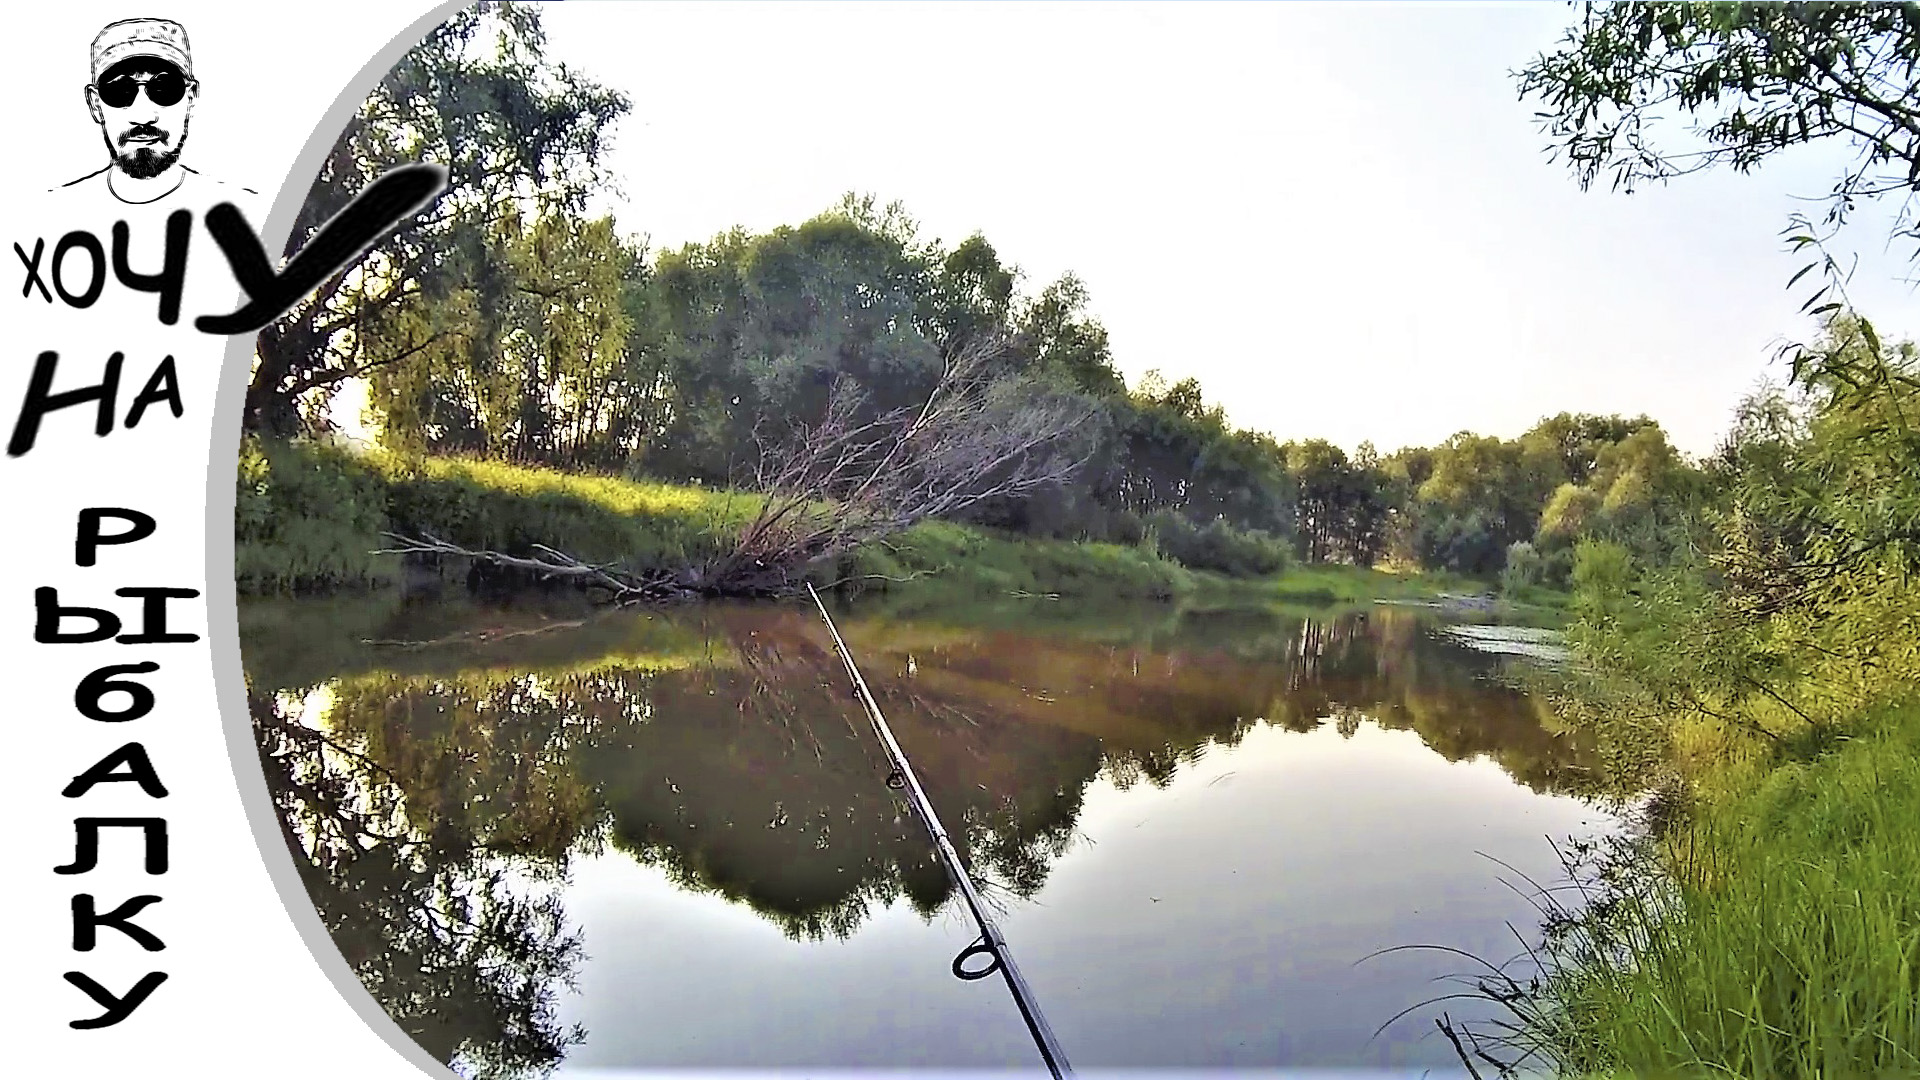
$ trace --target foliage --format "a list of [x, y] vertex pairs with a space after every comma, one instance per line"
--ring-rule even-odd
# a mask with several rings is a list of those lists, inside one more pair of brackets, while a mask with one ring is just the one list
[[483, 247], [496, 272], [511, 285], [488, 299], [475, 292], [449, 301], [485, 330], [454, 346], [424, 350], [409, 363], [383, 366], [370, 374], [370, 400], [388, 448], [401, 451], [473, 453], [510, 461], [585, 466], [624, 462], [645, 432], [646, 388], [657, 379], [647, 350], [635, 346], [639, 331], [626, 305], [630, 282], [643, 272], [640, 255], [616, 235], [611, 217], [590, 221], [552, 212], [529, 221], [509, 211], [485, 231]]
[[1517, 595], [1544, 582], [1548, 573], [1547, 560], [1527, 541], [1519, 541], [1510, 546], [1506, 554], [1500, 580], [1501, 592], [1510, 595]]
[[1068, 542], [1018, 538], [943, 522], [927, 522], [889, 542], [861, 547], [839, 573], [853, 592], [884, 592], [912, 581], [911, 595], [928, 602], [937, 597], [962, 602], [988, 596], [1170, 599], [1191, 592], [1195, 583], [1180, 565], [1135, 547], [1093, 542]]
[[1323, 440], [1309, 440], [1280, 447], [1297, 493], [1297, 525], [1301, 554], [1309, 562], [1344, 561], [1370, 566], [1384, 550], [1389, 517], [1388, 480], [1371, 447], [1363, 445], [1353, 458]]
[[[1821, 269], [1826, 281], [1802, 307], [1822, 321], [1818, 340], [1784, 349], [1789, 383], [1750, 395], [1721, 449], [1697, 470], [1678, 469], [1651, 431], [1629, 434], [1595, 457], [1592, 475], [1556, 489], [1539, 526], [1540, 544], [1573, 550], [1577, 656], [1558, 704], [1575, 728], [1593, 734], [1621, 790], [1667, 792], [1644, 840], [1608, 857], [1580, 907], [1548, 906], [1547, 965], [1538, 983], [1502, 995], [1519, 1016], [1509, 1048], [1543, 1055], [1564, 1070], [1767, 1076], [1901, 1075], [1920, 1067], [1914, 955], [1920, 920], [1900, 870], [1918, 857], [1907, 822], [1920, 806], [1914, 742], [1920, 738], [1920, 590], [1913, 586], [1920, 539], [1920, 358], [1911, 344], [1886, 342], [1847, 302], [1844, 274], [1805, 220], [1794, 219], [1789, 245], [1818, 255], [1792, 282]], [[1591, 8], [1563, 45], [1520, 74], [1522, 92], [1546, 100], [1543, 125], [1584, 186], [1609, 170], [1618, 187], [1724, 164], [1743, 171], [1791, 147], [1823, 140], [1846, 141], [1857, 155], [1835, 184], [1827, 221], [1836, 228], [1861, 197], [1914, 190], [1920, 174], [1913, 66], [1920, 57], [1920, 8], [1910, 4], [1628, 4]], [[1694, 119], [1695, 146], [1657, 149], [1651, 137], [1660, 114]]]
[[257, 593], [387, 584], [398, 576], [394, 561], [372, 555], [387, 527], [387, 491], [380, 474], [344, 450], [320, 445], [298, 446], [251, 438], [242, 441], [236, 486], [235, 579], [239, 591]]
[[[242, 472], [239, 542], [242, 592], [305, 590], [343, 583], [390, 579], [398, 573], [398, 556], [369, 554], [392, 545], [380, 535], [384, 530], [436, 536], [468, 546], [520, 554], [561, 537], [581, 558], [643, 570], [672, 568], [721, 556], [757, 514], [762, 500], [754, 494], [589, 476], [454, 457], [413, 458], [379, 452], [360, 456], [307, 443], [285, 444], [262, 440], [251, 444]], [[843, 577], [861, 588], [884, 589], [891, 582], [935, 578], [966, 592], [1172, 597], [1193, 587], [1180, 565], [1130, 547], [1029, 540], [948, 522], [929, 521], [885, 542], [870, 543], [814, 575], [821, 586]], [[314, 570], [308, 564], [327, 566], [314, 552], [350, 569]]]
[[1601, 458], [1580, 502], [1603, 522], [1572, 548], [1578, 663], [1562, 691], [1562, 715], [1596, 738], [1615, 785], [1628, 792], [1670, 786], [1692, 812], [1667, 827], [1668, 847], [1624, 873], [1632, 887], [1551, 919], [1548, 927], [1573, 945], [1536, 999], [1547, 1007], [1525, 1030], [1571, 1066], [1654, 1072], [1694, 1067], [1743, 1076], [1886, 1075], [1912, 1070], [1916, 1030], [1911, 949], [1920, 921], [1891, 870], [1914, 856], [1905, 819], [1916, 791], [1911, 749], [1920, 732], [1920, 589], [1913, 588], [1920, 527], [1920, 444], [1909, 424], [1920, 402], [1914, 347], [1883, 342], [1866, 319], [1831, 307], [1819, 340], [1789, 350], [1791, 385], [1760, 390], [1744, 403], [1734, 430], [1679, 502], [1694, 511], [1678, 542], [1647, 552], [1634, 528], [1604, 527], [1639, 504], [1615, 493], [1662, 466], [1666, 456], [1638, 434]]
[[[1683, 541], [1693, 474], [1649, 419], [1560, 413], [1514, 440], [1461, 433], [1440, 446], [1381, 454], [1234, 428], [1197, 380], [1148, 376], [1130, 390], [1120, 378], [1086, 284], [1071, 272], [1024, 295], [1019, 271], [979, 232], [953, 245], [925, 236], [904, 206], [853, 193], [807, 221], [756, 232], [741, 228], [654, 253], [610, 218], [587, 219], [586, 196], [607, 186], [605, 152], [626, 100], [546, 58], [538, 10], [526, 5], [477, 4], [426, 36], [380, 83], [342, 134], [303, 208], [296, 242], [379, 172], [402, 160], [438, 160], [455, 174], [452, 194], [261, 335], [247, 428], [276, 434], [323, 427], [333, 393], [346, 379], [364, 380], [380, 446], [410, 459], [487, 461], [771, 495], [767, 455], [838, 429], [856, 458], [885, 440], [867, 436], [930, 400], [954, 357], [978, 341], [1003, 342], [988, 370], [997, 400], [1076, 419], [1047, 448], [1078, 468], [1007, 485], [1014, 462], [981, 479], [989, 497], [927, 502], [942, 517], [1043, 538], [1155, 544], [1191, 564], [1240, 575], [1278, 565], [1277, 545], [1303, 563], [1399, 563], [1493, 580], [1522, 541], [1542, 554], [1537, 587], [1563, 585], [1576, 542], [1591, 535], [1622, 541], [1650, 566]], [[403, 522], [430, 522], [508, 547], [584, 544], [593, 559], [696, 563], [705, 549], [687, 536], [621, 549], [612, 533], [544, 494], [523, 513], [498, 505], [500, 487], [420, 474], [395, 494]], [[800, 504], [850, 506], [843, 493], [804, 492]], [[1020, 426], [1011, 420], [973, 427], [964, 442]], [[819, 545], [772, 543], [805, 555]]]
[[812, 567], [870, 543], [882, 542], [923, 521], [957, 517], [988, 500], [1020, 501], [1030, 493], [1070, 486], [1085, 462], [1086, 444], [1079, 434], [1092, 414], [1083, 394], [1055, 391], [1024, 376], [993, 372], [1005, 346], [989, 339], [959, 343], [924, 400], [864, 418], [868, 394], [837, 375], [820, 421], [763, 445], [752, 487], [762, 494], [761, 507], [723, 559], [700, 570], [709, 587], [741, 592], [779, 592]]
[[[585, 1033], [558, 1024], [556, 991], [572, 982], [582, 951], [550, 884], [571, 843], [585, 828], [594, 810], [570, 770], [555, 767], [554, 745], [564, 733], [442, 708], [372, 716], [348, 706], [338, 712], [372, 721], [366, 728], [303, 724], [299, 699], [254, 686], [248, 693], [261, 765], [301, 882], [343, 957], [399, 1026], [437, 1058], [483, 1080], [510, 1080], [547, 1074]], [[512, 793], [504, 799], [461, 796], [461, 790]]]
[[[1723, 165], [1744, 172], [1794, 146], [1829, 140], [1846, 142], [1856, 157], [1833, 184], [1830, 219], [1837, 224], [1860, 199], [1920, 187], [1920, 114], [1915, 105], [1915, 63], [1920, 60], [1920, 6], [1908, 3], [1744, 3], [1636, 2], [1588, 6], [1580, 23], [1568, 31], [1559, 50], [1543, 54], [1517, 75], [1522, 97], [1538, 97], [1546, 107], [1540, 125], [1584, 188], [1606, 173], [1619, 189]], [[1661, 124], [1682, 116], [1693, 120], [1693, 141], [1656, 143]]]
[[1635, 556], [1622, 541], [1583, 541], [1576, 550], [1573, 575], [1580, 621], [1573, 631], [1588, 656], [1590, 678], [1640, 702], [1666, 724], [1700, 719], [1759, 738], [1778, 752], [1793, 738], [1825, 738], [1842, 720], [1883, 703], [1920, 670], [1913, 628], [1920, 625], [1920, 593], [1911, 587], [1920, 537], [1920, 483], [1914, 478], [1920, 450], [1905, 421], [1920, 404], [1911, 346], [1881, 347], [1867, 323], [1850, 316], [1831, 319], [1824, 337], [1799, 357], [1800, 406], [1771, 391], [1753, 397], [1711, 470], [1717, 496], [1702, 511], [1693, 547], [1657, 564]]
[[1145, 520], [1153, 530], [1158, 553], [1192, 569], [1213, 571], [1235, 577], [1263, 577], [1282, 573], [1291, 562], [1291, 550], [1282, 539], [1263, 532], [1237, 529], [1218, 518], [1202, 526], [1197, 526], [1184, 516], [1166, 511], [1157, 511]]
[[1720, 1075], [1763, 1078], [1907, 1075], [1920, 1068], [1920, 970], [1914, 962], [1920, 903], [1903, 883], [1920, 852], [1920, 836], [1909, 825], [1920, 806], [1920, 702], [1909, 701], [1861, 718], [1851, 738], [1832, 753], [1772, 769], [1703, 801], [1654, 835], [1576, 847], [1568, 856], [1572, 880], [1539, 895], [1546, 933], [1530, 974], [1479, 976], [1471, 983], [1503, 999], [1517, 1022], [1472, 1039], [1494, 1060], [1535, 1059], [1566, 1076]]
[[325, 408], [339, 383], [434, 353], [451, 353], [485, 370], [504, 336], [502, 303], [518, 291], [490, 236], [505, 215], [577, 211], [588, 191], [603, 180], [601, 168], [611, 124], [629, 108], [625, 99], [546, 59], [539, 11], [534, 5], [479, 3], [450, 17], [392, 67], [340, 133], [295, 221], [286, 252], [289, 256], [378, 175], [403, 162], [428, 161], [448, 168], [451, 187], [438, 204], [382, 241], [355, 266], [345, 267], [258, 336], [256, 365], [242, 416], [247, 430], [283, 437], [324, 425]]
[[525, 555], [537, 544], [553, 545], [562, 537], [571, 553], [590, 562], [620, 564], [637, 570], [671, 568], [719, 557], [726, 549], [730, 533], [743, 525], [758, 503], [754, 496], [513, 466], [482, 460], [442, 457], [413, 462], [387, 456], [379, 459], [388, 484], [389, 517], [396, 532], [412, 535], [429, 534], [466, 547]]

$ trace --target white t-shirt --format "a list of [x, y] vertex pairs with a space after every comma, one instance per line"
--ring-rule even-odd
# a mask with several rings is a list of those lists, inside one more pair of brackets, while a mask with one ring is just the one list
[[[48, 193], [81, 201], [98, 203], [111, 212], [124, 208], [126, 213], [140, 207], [149, 207], [167, 212], [184, 207], [198, 211], [222, 202], [232, 202], [247, 213], [259, 198], [259, 193], [253, 189], [231, 184], [208, 177], [185, 165], [177, 166], [178, 182], [159, 196], [137, 202], [122, 197], [115, 189], [113, 163], [54, 189]], [[120, 187], [132, 186], [123, 181]]]
[[[125, 221], [129, 229], [128, 263], [135, 272], [156, 272], [162, 264], [167, 219], [178, 210], [191, 213], [186, 280], [180, 321], [190, 327], [194, 316], [226, 313], [238, 307], [240, 293], [225, 258], [205, 224], [206, 211], [223, 202], [235, 204], [257, 236], [267, 209], [256, 191], [209, 177], [183, 165], [178, 167], [178, 184], [146, 202], [126, 202], [113, 189], [114, 164], [100, 169], [48, 191], [41, 219], [49, 257], [43, 273], [50, 273], [54, 246], [67, 231], [90, 231], [105, 256], [106, 282], [90, 316], [107, 319], [136, 319], [154, 326], [154, 294], [130, 292], [113, 279], [111, 256], [113, 225]], [[85, 288], [90, 261], [79, 251], [68, 256], [73, 265], [61, 275], [70, 290], [77, 293]], [[268, 257], [277, 261], [277, 250]]]

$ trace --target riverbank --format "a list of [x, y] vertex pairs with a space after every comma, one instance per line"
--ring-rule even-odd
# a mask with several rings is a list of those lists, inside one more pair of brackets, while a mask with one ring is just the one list
[[[639, 572], [689, 565], [718, 555], [760, 507], [754, 495], [701, 488], [578, 475], [454, 458], [411, 458], [315, 446], [259, 443], [242, 449], [237, 490], [235, 575], [241, 594], [315, 593], [396, 586], [407, 572], [400, 556], [374, 553], [392, 544], [382, 533], [429, 534], [464, 547], [520, 554], [541, 543], [592, 563], [621, 563]], [[937, 605], [987, 597], [1181, 600], [1207, 609], [1267, 605], [1318, 607], [1358, 606], [1378, 600], [1430, 601], [1479, 586], [1454, 576], [1387, 572], [1347, 566], [1290, 566], [1280, 573], [1245, 578], [1189, 567], [1163, 554], [1154, 542], [1126, 545], [1019, 537], [933, 520], [880, 544], [868, 545], [815, 576], [817, 585], [839, 582], [857, 592], [911, 592], [917, 605]]]
[[[1909, 630], [1889, 637], [1836, 623], [1837, 641], [1776, 645], [1797, 675], [1740, 699], [1691, 679], [1697, 709], [1629, 718], [1618, 702], [1598, 708], [1658, 751], [1657, 784], [1646, 804], [1645, 834], [1606, 848], [1577, 852], [1580, 888], [1545, 902], [1546, 967], [1539, 985], [1516, 994], [1516, 1010], [1530, 1018], [1512, 1037], [1495, 1037], [1516, 1055], [1534, 1050], [1568, 1076], [1882, 1077], [1920, 1075], [1920, 893], [1911, 887], [1920, 851], [1920, 692], [1920, 659]], [[1890, 575], [1850, 599], [1855, 620], [1909, 628], [1920, 615], [1920, 599]]]
[[1548, 919], [1548, 937], [1560, 959], [1520, 1005], [1534, 1020], [1508, 1044], [1509, 1051], [1542, 1050], [1564, 1076], [1734, 1076], [1759, 1078], [1920, 1076], [1920, 895], [1910, 885], [1920, 861], [1920, 698], [1858, 716], [1825, 752], [1774, 759], [1748, 754], [1710, 782], [1698, 783], [1680, 815], [1648, 843], [1586, 853], [1584, 907], [1557, 910]]

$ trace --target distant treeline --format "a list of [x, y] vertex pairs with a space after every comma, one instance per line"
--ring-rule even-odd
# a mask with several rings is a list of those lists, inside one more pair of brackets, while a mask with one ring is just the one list
[[757, 235], [738, 228], [702, 243], [656, 253], [582, 207], [609, 182], [603, 167], [609, 131], [629, 102], [544, 58], [537, 7], [481, 5], [448, 21], [390, 72], [343, 134], [310, 194], [290, 248], [386, 167], [420, 158], [449, 165], [455, 184], [439, 207], [263, 334], [245, 422], [252, 433], [283, 437], [319, 431], [344, 380], [364, 378], [383, 445], [400, 453], [465, 456], [718, 487], [753, 487], [764, 448], [820, 424], [836, 384], [857, 384], [869, 418], [926, 400], [953, 354], [972, 341], [998, 342], [992, 365], [1023, 392], [1073, 401], [1091, 414], [1061, 449], [1083, 463], [1071, 479], [969, 507], [964, 519], [1035, 536], [1152, 544], [1183, 563], [1236, 573], [1270, 573], [1288, 561], [1411, 564], [1525, 583], [1565, 583], [1577, 540], [1600, 536], [1644, 547], [1707, 478], [1677, 455], [1653, 421], [1561, 413], [1510, 441], [1462, 433], [1438, 446], [1381, 455], [1365, 444], [1352, 455], [1322, 440], [1288, 441], [1231, 426], [1194, 379], [1123, 384], [1084, 286], [1070, 274], [1026, 296], [1016, 270], [978, 233], [953, 246], [923, 237], [901, 207], [852, 196], [810, 221]]

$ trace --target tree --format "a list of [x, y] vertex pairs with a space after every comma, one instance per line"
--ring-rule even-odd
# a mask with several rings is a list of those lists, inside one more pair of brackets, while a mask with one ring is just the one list
[[992, 339], [968, 342], [946, 359], [939, 380], [921, 403], [903, 405], [863, 421], [866, 393], [844, 377], [834, 384], [824, 417], [785, 439], [765, 444], [754, 486], [766, 497], [729, 555], [703, 576], [739, 583], [735, 591], [778, 591], [793, 587], [796, 571], [899, 533], [927, 518], [950, 517], [990, 498], [1019, 498], [1039, 488], [1069, 482], [1085, 458], [1072, 436], [1094, 411], [1085, 395], [1050, 393], [1019, 376], [993, 376], [994, 358], [1005, 345]]
[[1020, 498], [1033, 490], [1071, 480], [1086, 448], [1074, 437], [1094, 411], [1094, 403], [1079, 393], [1050, 393], [1022, 376], [993, 376], [999, 342], [976, 340], [945, 359], [937, 382], [922, 400], [874, 413], [866, 390], [846, 375], [835, 376], [819, 419], [776, 418], [751, 433], [758, 452], [752, 486], [759, 496], [753, 517], [713, 557], [688, 565], [635, 573], [618, 567], [590, 565], [540, 543], [529, 554], [471, 549], [433, 536], [396, 536], [399, 551], [480, 559], [492, 565], [604, 591], [609, 601], [621, 605], [697, 595], [782, 595], [799, 589], [807, 572], [871, 542], [883, 541], [926, 519], [952, 516], [991, 498]]
[[321, 423], [332, 392], [343, 380], [402, 363], [458, 340], [484, 349], [484, 309], [457, 302], [463, 289], [488, 299], [488, 276], [497, 270], [484, 251], [486, 229], [507, 213], [578, 209], [587, 191], [599, 182], [610, 126], [629, 109], [627, 99], [545, 59], [539, 10], [533, 5], [479, 3], [443, 22], [396, 64], [347, 123], [321, 169], [291, 229], [286, 254], [295, 252], [374, 178], [399, 164], [426, 160], [449, 168], [450, 188], [433, 210], [406, 223], [356, 264], [342, 269], [260, 334], [242, 420], [248, 430], [284, 436]]
[[566, 729], [551, 715], [531, 717], [524, 686], [503, 686], [485, 710], [453, 686], [433, 685], [433, 707], [414, 710], [367, 686], [334, 685], [347, 697], [332, 713], [369, 722], [360, 730], [330, 722], [310, 727], [285, 704], [300, 698], [251, 687], [248, 693], [259, 759], [287, 846], [308, 896], [346, 962], [399, 1027], [438, 1059], [480, 1080], [515, 1080], [546, 1075], [586, 1033], [558, 1023], [557, 992], [574, 981], [583, 952], [553, 883], [596, 809], [564, 759]]
[[[484, 250], [489, 270], [485, 287], [452, 293], [450, 299], [479, 332], [426, 349], [410, 363], [379, 368], [370, 375], [370, 401], [381, 422], [383, 444], [395, 449], [465, 451], [526, 463], [565, 466], [621, 464], [637, 445], [636, 417], [657, 376], [634, 341], [627, 283], [645, 268], [642, 255], [616, 236], [611, 217], [589, 222], [559, 211], [526, 222], [517, 214], [508, 214], [487, 231]], [[375, 350], [389, 341], [371, 328], [362, 335]]]
[[1431, 451], [1429, 475], [1416, 491], [1417, 547], [1422, 565], [1487, 576], [1500, 570], [1510, 545], [1533, 538], [1541, 509], [1564, 475], [1558, 448], [1536, 440], [1505, 440], [1461, 432]]
[[1618, 416], [1601, 416], [1563, 412], [1541, 421], [1523, 435], [1521, 441], [1543, 445], [1558, 455], [1568, 483], [1583, 484], [1594, 470], [1604, 447], [1621, 442], [1639, 430], [1655, 426], [1653, 419], [1643, 415], [1629, 420]]
[[[1862, 197], [1920, 190], [1920, 97], [1915, 65], [1920, 62], [1920, 3], [1728, 3], [1642, 2], [1584, 6], [1582, 22], [1568, 31], [1559, 50], [1543, 54], [1517, 74], [1521, 96], [1542, 99], [1541, 126], [1584, 189], [1605, 173], [1620, 190], [1725, 164], [1743, 173], [1789, 147], [1826, 140], [1842, 140], [1855, 151], [1852, 162], [1833, 183], [1830, 219], [1836, 226]], [[1664, 118], [1683, 114], [1694, 121], [1692, 143], [1655, 142]]]
[[1101, 324], [1084, 313], [1090, 297], [1083, 283], [1070, 272], [1048, 287], [1017, 314], [1014, 323], [1020, 348], [1041, 366], [1055, 368], [1066, 373], [1082, 390], [1102, 396], [1124, 394], [1124, 382], [1112, 366], [1107, 332]]
[[755, 236], [738, 229], [664, 255], [656, 262], [651, 298], [661, 332], [662, 368], [672, 399], [665, 426], [651, 436], [655, 473], [722, 485], [745, 481], [757, 458], [755, 431], [763, 438], [785, 435], [775, 427], [819, 422], [836, 381], [844, 377], [863, 392], [861, 421], [925, 398], [942, 374], [941, 328], [921, 324], [936, 280], [923, 246], [913, 239], [911, 221], [897, 204], [879, 212], [866, 200], [849, 198], [839, 206], [802, 224]]
[[939, 269], [933, 279], [931, 293], [923, 309], [922, 321], [936, 344], [946, 349], [970, 338], [1009, 332], [1014, 298], [1015, 272], [1002, 264], [993, 246], [978, 232], [938, 260]]

